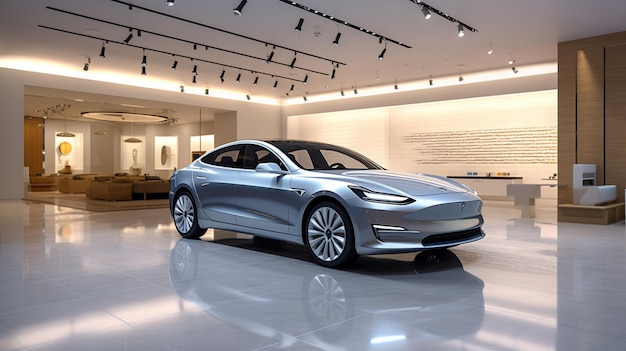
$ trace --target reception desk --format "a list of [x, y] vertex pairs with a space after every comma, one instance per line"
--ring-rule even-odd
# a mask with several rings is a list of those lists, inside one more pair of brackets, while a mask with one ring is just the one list
[[469, 187], [477, 192], [479, 196], [507, 197], [507, 186], [510, 184], [522, 184], [523, 180], [522, 176], [447, 176], [447, 178], [452, 179]]

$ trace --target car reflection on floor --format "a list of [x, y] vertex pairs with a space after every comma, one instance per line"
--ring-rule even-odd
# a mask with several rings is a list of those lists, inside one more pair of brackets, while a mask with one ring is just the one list
[[[442, 341], [446, 336], [437, 335], [436, 330], [444, 324], [450, 334], [462, 337], [475, 334], [481, 327], [484, 318], [483, 281], [464, 270], [460, 261], [454, 253], [448, 250], [425, 251], [417, 254], [412, 262], [396, 261], [382, 257], [363, 257], [346, 270], [326, 269], [306, 260], [283, 256], [300, 256], [299, 251], [276, 247], [272, 242], [255, 242], [251, 239], [228, 239], [224, 245], [197, 240], [180, 239], [172, 250], [170, 258], [170, 279], [173, 287], [182, 299], [196, 304], [215, 319], [277, 344], [277, 349], [289, 349], [298, 338], [323, 350], [341, 350], [342, 338], [362, 339], [362, 345], [352, 345], [352, 349], [367, 350], [380, 343], [417, 342], [426, 343]], [[272, 251], [281, 252], [278, 257]]]

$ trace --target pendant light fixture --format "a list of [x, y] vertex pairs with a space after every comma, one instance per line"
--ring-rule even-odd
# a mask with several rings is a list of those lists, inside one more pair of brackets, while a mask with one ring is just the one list
[[131, 137], [125, 139], [124, 142], [129, 143], [141, 143], [142, 141], [142, 140], [134, 136], [133, 128], [133, 124], [132, 117], [131, 118], [131, 123], [130, 121], [131, 127]]
[[56, 136], [61, 137], [75, 137], [75, 134], [71, 133], [67, 131], [67, 114], [66, 109], [70, 107], [70, 105], [68, 105], [62, 104], [61, 106], [64, 113], [64, 117], [65, 123], [64, 132], [57, 133]]

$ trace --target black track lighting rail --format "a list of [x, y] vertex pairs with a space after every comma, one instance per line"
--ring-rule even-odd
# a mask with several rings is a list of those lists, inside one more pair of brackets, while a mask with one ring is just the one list
[[193, 61], [202, 62], [228, 68], [234, 69], [245, 72], [273, 77], [274, 78], [279, 78], [290, 81], [305, 83], [305, 79], [296, 79], [265, 72], [258, 71], [231, 65], [221, 63], [200, 58], [175, 53], [157, 49], [150, 48], [114, 40], [107, 39], [100, 37], [90, 35], [42, 25], [38, 25], [38, 27], [63, 33], [93, 39], [110, 44], [116, 44], [128, 47], [131, 47], [151, 52], [164, 54]]
[[318, 10], [309, 7], [295, 2], [291, 0], [279, 0], [279, 1], [310, 13], [324, 18], [335, 22], [353, 29], [376, 37], [381, 40], [398, 45], [405, 48], [412, 48], [408, 45], [388, 37], [382, 35], [366, 28], [359, 26], [353, 24]]
[[[160, 37], [185, 43], [196, 46], [199, 46], [228, 53], [262, 61], [266, 61], [267, 57], [260, 57], [242, 53], [205, 44], [195, 41], [180, 38], [135, 27], [129, 27], [129, 26], [85, 15], [53, 7], [47, 5], [47, 9], [63, 13], [69, 15], [86, 19], [106, 24], [123, 28], [127, 28], [130, 30], [135, 30], [144, 34], [149, 34]], [[272, 61], [273, 63], [294, 69], [294, 68], [303, 70], [307, 72], [328, 76], [330, 74], [299, 66], [293, 66], [289, 64], [276, 61]]]
[[477, 32], [478, 30], [468, 25], [438, 9], [431, 6], [426, 3], [419, 0], [407, 0], [410, 2], [427, 9], [432, 13], [434, 13], [443, 18], [449, 21], [458, 25], [460, 25], [466, 29], [470, 30], [472, 32]]
[[244, 35], [219, 28], [173, 15], [123, 1], [119, 0], [110, 0], [110, 1], [128, 6], [129, 10], [137, 9], [162, 16], [205, 28], [221, 32], [227, 34], [252, 41], [276, 48], [278, 48], [293, 52], [297, 54], [304, 55], [314, 58], [330, 62], [333, 64], [346, 65], [346, 63], [301, 51], [289, 48], [278, 44], [263, 40]]

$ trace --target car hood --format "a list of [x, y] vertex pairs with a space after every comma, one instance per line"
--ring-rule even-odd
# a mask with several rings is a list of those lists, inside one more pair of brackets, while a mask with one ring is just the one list
[[[438, 195], [444, 193], [465, 193], [472, 190], [450, 179], [438, 176], [416, 173], [396, 172], [384, 170], [360, 170], [358, 171], [342, 171], [341, 175], [351, 178], [366, 187], [370, 188], [375, 185], [379, 185], [392, 188], [412, 196], [417, 196]], [[369, 189], [373, 191], [378, 189]]]

